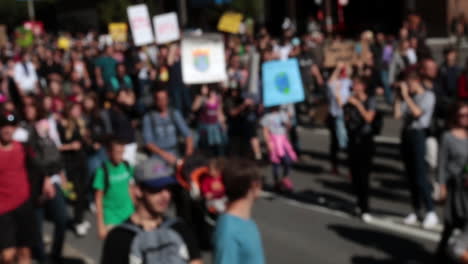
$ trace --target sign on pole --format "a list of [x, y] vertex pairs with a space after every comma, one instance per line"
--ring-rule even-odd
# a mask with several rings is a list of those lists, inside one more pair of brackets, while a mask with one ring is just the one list
[[167, 14], [158, 15], [153, 18], [153, 22], [155, 31], [156, 44], [163, 44], [175, 41], [180, 38], [180, 34], [177, 14], [175, 12], [165, 13]]
[[290, 59], [288, 60], [274, 61], [263, 63], [262, 68], [263, 94], [263, 103], [265, 107], [271, 107], [291, 103], [302, 102], [305, 98], [303, 86], [297, 59]]
[[118, 23], [110, 23], [108, 26], [108, 28], [109, 34], [114, 42], [126, 42], [128, 38], [128, 27], [126, 23], [120, 22]]
[[224, 44], [222, 36], [218, 34], [209, 34], [198, 37], [191, 37], [183, 38], [181, 46], [182, 60], [182, 74], [184, 83], [189, 84], [198, 84], [222, 82], [227, 80], [226, 66], [225, 61]]
[[153, 33], [151, 23], [147, 6], [144, 4], [137, 4], [139, 5], [134, 5], [127, 8], [127, 12], [132, 33], [133, 41], [136, 46], [141, 46], [153, 43], [154, 41]]

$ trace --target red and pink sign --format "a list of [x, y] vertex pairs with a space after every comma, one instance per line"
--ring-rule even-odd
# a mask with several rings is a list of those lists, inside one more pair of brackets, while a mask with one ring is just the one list
[[153, 17], [153, 21], [155, 30], [156, 43], [163, 44], [175, 41], [180, 38], [180, 34], [177, 14], [174, 12], [164, 14]]

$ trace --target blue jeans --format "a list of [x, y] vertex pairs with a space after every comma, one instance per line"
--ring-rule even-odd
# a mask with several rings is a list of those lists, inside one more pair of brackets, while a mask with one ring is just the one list
[[391, 88], [391, 84], [389, 82], [389, 74], [388, 70], [381, 70], [381, 78], [384, 90], [384, 94], [385, 100], [387, 103], [388, 104], [392, 104], [393, 102], [393, 93]]
[[93, 182], [91, 182], [94, 178], [93, 176], [96, 170], [97, 169], [102, 166], [103, 163], [108, 160], [107, 154], [105, 148], [103, 147], [91, 155], [88, 155], [87, 163], [88, 171], [87, 186], [89, 187], [87, 191], [88, 193], [87, 198], [89, 202], [93, 202], [93, 199], [94, 195], [92, 191], [92, 186]]
[[170, 92], [171, 102], [173, 107], [179, 111], [186, 118], [191, 111], [191, 109], [192, 101], [190, 88], [189, 88], [185, 86], [173, 86], [175, 87], [171, 87]]
[[88, 171], [89, 175], [93, 175], [94, 174], [96, 169], [98, 168], [108, 159], [106, 151], [104, 147], [101, 148], [94, 153], [90, 155], [88, 155], [87, 164], [88, 162]]
[[58, 184], [54, 184], [56, 192], [55, 197], [45, 202], [42, 207], [36, 208], [35, 211], [37, 230], [37, 240], [36, 245], [33, 249], [34, 254], [39, 262], [43, 262], [47, 259], [46, 254], [42, 234], [43, 236], [43, 224], [44, 218], [50, 219], [54, 226], [53, 238], [53, 242], [50, 255], [52, 259], [56, 260], [62, 258], [62, 251], [64, 243], [68, 219], [66, 203], [64, 196], [61, 189]]
[[413, 207], [416, 213], [421, 214], [421, 204], [423, 203], [427, 212], [435, 210], [431, 194], [431, 185], [429, 181], [427, 173], [428, 171], [428, 165], [425, 160], [426, 148], [426, 131], [419, 129], [411, 129], [403, 131], [402, 136], [401, 150], [406, 174], [410, 187], [412, 202]]
[[338, 142], [339, 146], [341, 149], [345, 149], [347, 147], [348, 141], [347, 131], [345, 125], [343, 116], [338, 116], [340, 117], [335, 117], [335, 125]]

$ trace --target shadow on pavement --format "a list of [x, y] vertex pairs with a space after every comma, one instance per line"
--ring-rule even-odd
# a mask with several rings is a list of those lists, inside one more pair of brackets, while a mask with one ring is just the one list
[[[402, 202], [406, 204], [410, 199], [409, 195], [405, 195], [398, 193], [392, 192], [393, 189], [389, 188], [380, 188], [376, 189], [371, 187], [370, 190], [370, 200], [374, 197], [384, 200], [389, 200], [393, 201]], [[351, 183], [347, 182], [343, 182], [331, 181], [324, 179], [320, 179], [319, 181], [325, 188], [334, 190], [346, 193], [350, 195], [354, 195], [354, 191], [353, 191]]]
[[324, 172], [325, 171], [322, 166], [313, 165], [300, 163], [297, 163], [293, 165], [293, 168], [300, 171], [305, 172], [312, 174], [320, 174]]
[[[404, 175], [403, 174], [403, 170], [394, 166], [389, 166], [389, 165], [377, 162], [374, 161], [372, 168], [372, 172], [375, 173], [379, 173], [392, 174], [398, 176]], [[310, 156], [313, 159], [328, 161], [329, 157], [328, 153], [313, 151], [308, 150], [306, 151], [302, 151], [302, 154]], [[346, 167], [348, 166], [347, 160], [345, 159], [339, 159], [338, 161], [339, 165]], [[377, 158], [378, 156], [378, 152], [376, 156]]]
[[432, 257], [432, 253], [428, 251], [425, 247], [418, 243], [386, 232], [372, 230], [364, 228], [346, 226], [342, 225], [329, 225], [328, 228], [336, 233], [343, 238], [368, 248], [372, 248], [383, 253], [388, 256], [381, 258], [377, 258], [373, 256], [353, 256], [350, 263], [357, 264], [388, 264], [392, 263], [399, 264], [409, 263], [413, 264], [420, 263], [431, 263]]

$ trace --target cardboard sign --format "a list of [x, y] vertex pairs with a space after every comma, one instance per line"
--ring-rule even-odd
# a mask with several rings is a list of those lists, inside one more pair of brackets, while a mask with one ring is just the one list
[[0, 25], [0, 47], [7, 45], [8, 42], [7, 29], [6, 25]]
[[119, 22], [121, 23], [110, 23], [108, 26], [108, 28], [109, 34], [114, 42], [127, 42], [128, 36], [128, 27], [126, 23]]
[[235, 34], [239, 33], [239, 29], [243, 18], [243, 14], [231, 12], [227, 12], [223, 14], [223, 15], [220, 19], [217, 27], [219, 31], [227, 32], [230, 33]]
[[340, 42], [338, 43], [333, 43], [326, 46], [325, 45], [324, 51], [324, 55], [325, 57], [324, 62], [324, 66], [327, 67], [334, 67], [336, 66], [338, 62], [352, 63], [354, 58], [355, 58], [355, 50], [354, 43], [350, 42]]
[[184, 83], [189, 84], [200, 84], [222, 82], [227, 80], [226, 66], [224, 48], [224, 44], [222, 36], [218, 34], [211, 34], [198, 37], [191, 37], [183, 38], [181, 46], [182, 60], [182, 74]]
[[151, 23], [147, 6], [144, 4], [140, 4], [138, 5], [134, 5], [127, 8], [127, 12], [129, 20], [130, 27], [132, 32], [133, 41], [136, 46], [141, 46], [153, 43], [154, 41], [153, 33]]
[[177, 14], [174, 12], [154, 16], [153, 20], [155, 31], [156, 44], [163, 44], [175, 41], [179, 39], [180, 37], [179, 27]]
[[305, 98], [303, 86], [297, 59], [290, 59], [288, 60], [274, 61], [263, 63], [262, 68], [263, 94], [263, 103], [265, 107], [271, 107], [291, 103], [302, 102]]

